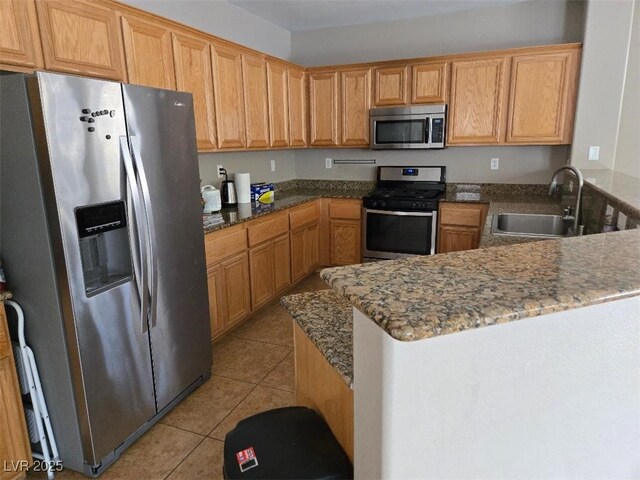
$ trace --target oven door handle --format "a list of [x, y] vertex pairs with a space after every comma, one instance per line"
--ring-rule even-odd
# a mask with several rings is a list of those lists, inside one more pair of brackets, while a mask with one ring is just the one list
[[369, 209], [365, 209], [365, 213], [372, 213], [384, 215], [403, 216], [433, 217], [434, 215], [435, 211], [427, 212], [416, 212], [398, 211], [376, 210]]

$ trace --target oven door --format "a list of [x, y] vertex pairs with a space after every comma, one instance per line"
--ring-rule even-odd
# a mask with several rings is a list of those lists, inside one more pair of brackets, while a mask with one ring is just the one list
[[436, 232], [437, 226], [437, 211], [421, 212], [393, 211], [365, 209], [363, 211], [363, 258], [368, 259], [393, 259], [416, 255], [435, 255]]

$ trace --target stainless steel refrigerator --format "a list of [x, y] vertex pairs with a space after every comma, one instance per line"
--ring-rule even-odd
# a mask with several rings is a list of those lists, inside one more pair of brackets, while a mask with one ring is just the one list
[[40, 72], [34, 75], [0, 75], [0, 251], [11, 289], [26, 313], [27, 340], [34, 350], [62, 460], [67, 467], [95, 477], [104, 471], [129, 445], [190, 392], [210, 376], [211, 362], [209, 312], [193, 108], [191, 94], [64, 75]]

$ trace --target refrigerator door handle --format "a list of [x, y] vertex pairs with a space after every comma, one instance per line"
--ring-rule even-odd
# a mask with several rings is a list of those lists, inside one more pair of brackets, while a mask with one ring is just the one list
[[132, 135], [130, 139], [134, 160], [140, 182], [145, 211], [147, 244], [148, 249], [147, 253], [150, 291], [150, 327], [152, 328], [156, 326], [158, 292], [158, 279], [157, 258], [155, 251], [154, 239], [156, 234], [150, 195], [149, 186], [141, 156], [139, 140], [136, 136]]
[[127, 182], [131, 191], [131, 198], [133, 203], [135, 230], [135, 240], [132, 238], [137, 244], [139, 264], [135, 261], [133, 263], [137, 289], [140, 298], [141, 316], [141, 325], [142, 333], [146, 333], [148, 329], [147, 317], [149, 296], [147, 284], [148, 268], [146, 261], [148, 257], [146, 240], [142, 238], [141, 233], [144, 231], [140, 222], [144, 217], [142, 201], [140, 191], [127, 141], [127, 137], [121, 135], [120, 140], [120, 149], [126, 175]]

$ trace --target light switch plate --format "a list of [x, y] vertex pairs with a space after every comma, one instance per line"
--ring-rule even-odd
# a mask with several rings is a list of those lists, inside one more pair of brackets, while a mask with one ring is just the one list
[[498, 170], [499, 168], [499, 158], [495, 157], [496, 158], [491, 158], [491, 170]]
[[275, 172], [276, 168], [276, 164], [275, 160], [271, 160], [270, 162], [270, 166], [271, 172]]
[[588, 160], [592, 161], [596, 161], [599, 160], [599, 153], [600, 147], [598, 146], [591, 146], [589, 147], [588, 156]]

